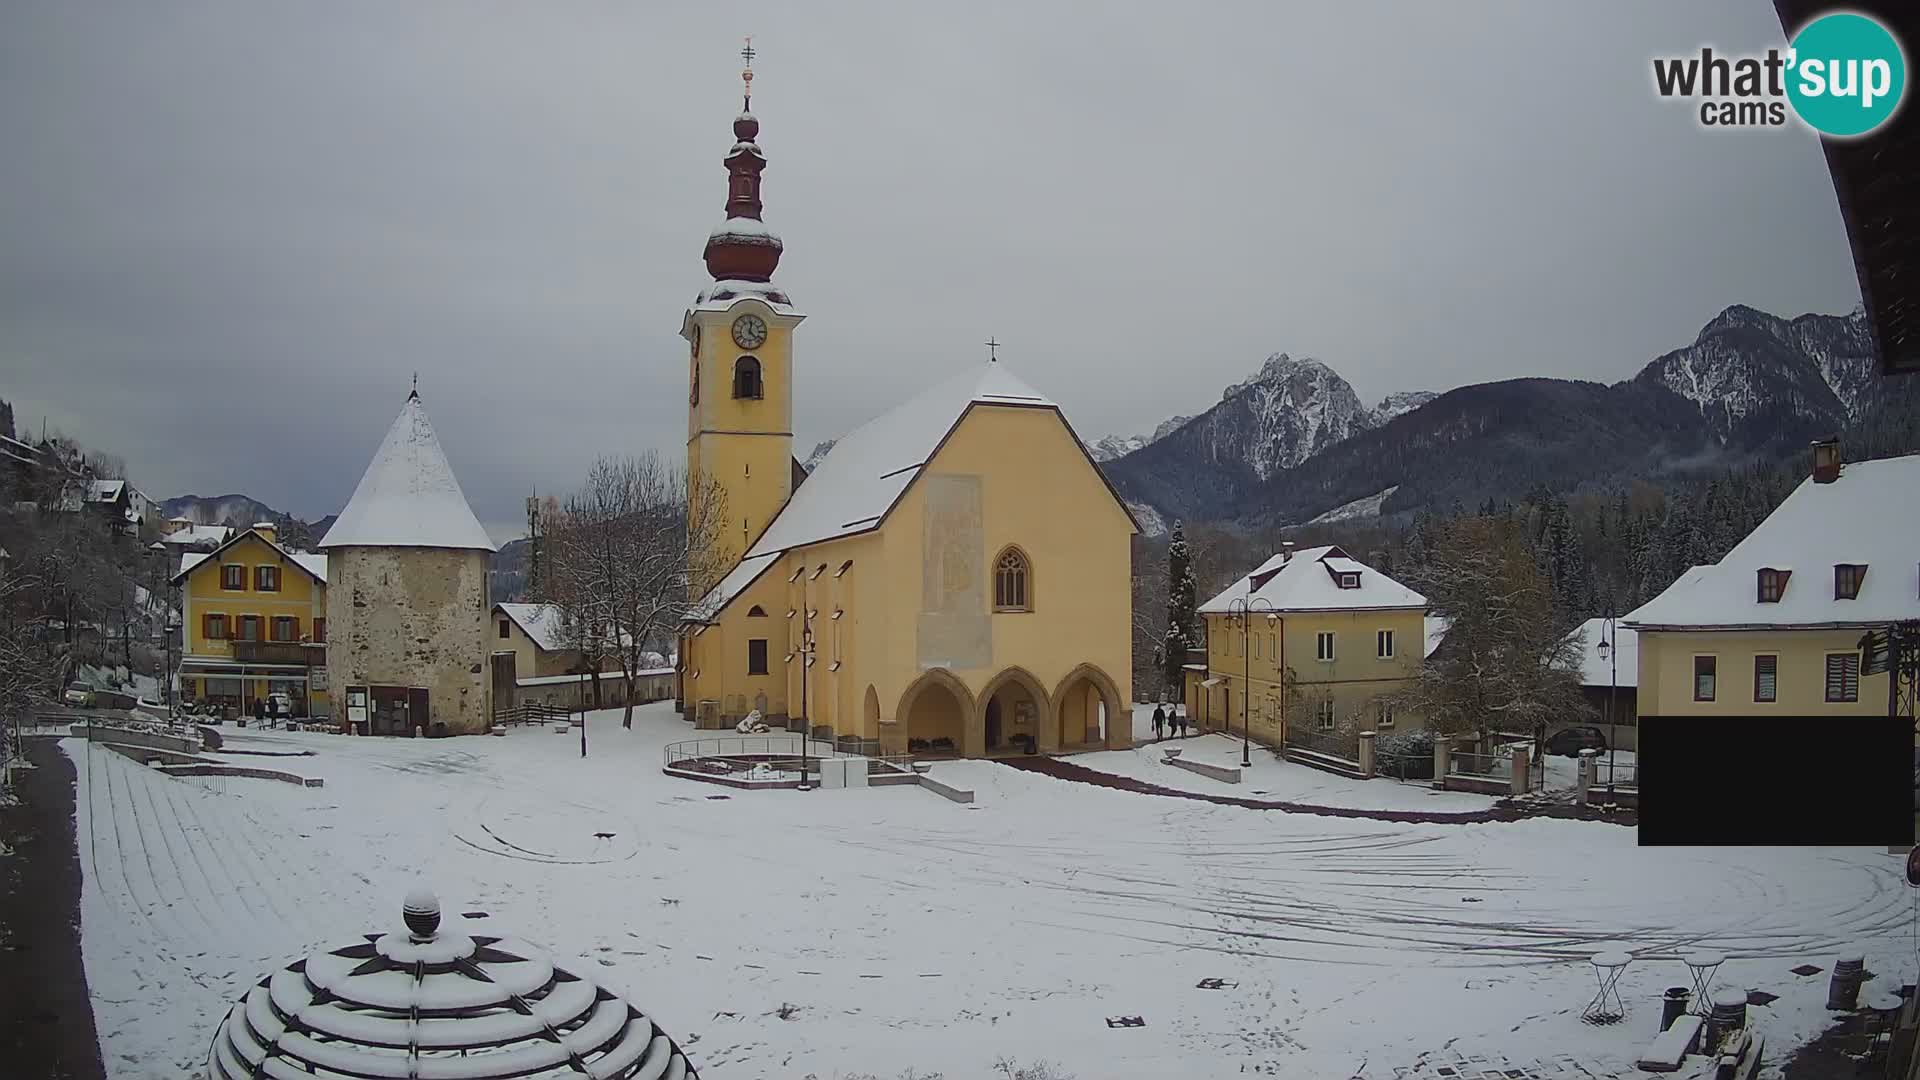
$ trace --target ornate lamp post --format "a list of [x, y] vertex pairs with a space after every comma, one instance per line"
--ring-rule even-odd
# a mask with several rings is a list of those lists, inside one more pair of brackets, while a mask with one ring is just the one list
[[1609, 742], [1609, 768], [1607, 786], [1607, 804], [1611, 807], [1614, 803], [1615, 754], [1617, 746], [1617, 717], [1616, 702], [1617, 680], [1617, 633], [1616, 616], [1609, 614], [1604, 620], [1597, 651], [1600, 658], [1610, 663], [1610, 680], [1608, 700]]
[[1268, 626], [1277, 625], [1279, 617], [1272, 604], [1262, 597], [1234, 598], [1229, 604], [1228, 621], [1239, 629], [1242, 637], [1243, 677], [1243, 768], [1250, 768], [1250, 703], [1251, 697], [1250, 674], [1250, 639], [1254, 615], [1264, 613]]

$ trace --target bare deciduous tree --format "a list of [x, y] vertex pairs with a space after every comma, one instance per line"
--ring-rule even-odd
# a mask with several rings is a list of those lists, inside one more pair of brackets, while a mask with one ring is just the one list
[[1539, 569], [1520, 526], [1505, 517], [1472, 517], [1447, 522], [1432, 539], [1429, 560], [1411, 583], [1428, 597], [1431, 613], [1450, 620], [1443, 645], [1424, 665], [1404, 701], [1444, 735], [1491, 730], [1539, 734], [1551, 720], [1572, 718], [1587, 712], [1576, 673], [1580, 646], [1563, 636], [1556, 614], [1551, 583]]
[[545, 521], [545, 566], [534, 596], [558, 609], [568, 649], [576, 649], [597, 672], [609, 656], [618, 660], [626, 689], [623, 725], [630, 728], [638, 673], [649, 667], [648, 652], [667, 649], [679, 622], [694, 599], [733, 565], [733, 554], [724, 541], [725, 492], [708, 477], [690, 486], [686, 475], [651, 453], [637, 458], [603, 458], [592, 464], [582, 487]]

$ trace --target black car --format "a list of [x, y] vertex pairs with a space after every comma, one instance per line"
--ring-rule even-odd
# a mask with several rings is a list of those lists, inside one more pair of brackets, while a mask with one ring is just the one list
[[1568, 756], [1577, 756], [1580, 751], [1587, 749], [1605, 751], [1608, 747], [1607, 739], [1600, 729], [1589, 726], [1567, 727], [1551, 736], [1546, 740], [1546, 749], [1549, 754]]

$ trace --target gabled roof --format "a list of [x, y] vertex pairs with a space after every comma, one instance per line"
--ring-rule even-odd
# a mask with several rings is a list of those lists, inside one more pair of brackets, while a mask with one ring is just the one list
[[1598, 646], [1604, 635], [1606, 619], [1595, 617], [1587, 620], [1568, 635], [1570, 639], [1578, 640], [1583, 645], [1580, 673], [1583, 686], [1637, 688], [1638, 632], [1626, 625], [1617, 622], [1615, 628], [1616, 637], [1611, 643], [1613, 650], [1607, 659], [1600, 656]]
[[180, 568], [170, 580], [177, 584], [184, 580], [193, 569], [210, 560], [217, 561], [220, 554], [248, 537], [252, 537], [271, 548], [324, 586], [327, 580], [327, 558], [326, 554], [292, 551], [252, 529], [235, 531], [233, 536], [211, 551], [204, 553], [187, 553], [182, 556]]
[[118, 500], [127, 486], [125, 479], [101, 480], [97, 479], [91, 482], [90, 499], [97, 502], [110, 502]]
[[[1686, 629], [1863, 628], [1920, 617], [1920, 497], [1920, 455], [1847, 463], [1836, 480], [1825, 485], [1806, 478], [1770, 515], [1716, 564], [1692, 568], [1653, 600], [1628, 614], [1624, 621], [1640, 629], [1671, 628]], [[1863, 564], [1868, 568], [1856, 599], [1835, 599], [1835, 564]], [[1778, 603], [1758, 600], [1758, 572], [1763, 569], [1792, 571]]]
[[735, 569], [689, 612], [690, 619], [712, 618], [785, 550], [875, 530], [971, 409], [979, 405], [1045, 408], [1059, 416], [1068, 434], [1131, 523], [1134, 517], [1090, 456], [1057, 405], [1008, 371], [1004, 364], [992, 362], [964, 370], [850, 432], [817, 464]]
[[161, 543], [173, 546], [194, 546], [223, 544], [231, 538], [233, 531], [225, 526], [213, 525], [189, 525], [188, 527], [159, 537]]
[[493, 606], [512, 620], [538, 648], [544, 651], [558, 651], [573, 648], [567, 641], [564, 613], [556, 605], [542, 603], [497, 603]]
[[[1291, 611], [1425, 609], [1426, 597], [1385, 575], [1352, 559], [1339, 547], [1327, 546], [1299, 550], [1289, 559], [1285, 552], [1275, 555], [1198, 608], [1202, 614], [1228, 614], [1237, 599], [1265, 600], [1278, 614]], [[1335, 578], [1336, 573], [1359, 573], [1359, 588], [1340, 589]]]
[[318, 546], [328, 548], [353, 546], [428, 547], [494, 551], [498, 549], [477, 521], [461, 491], [416, 392], [409, 397], [377, 451], [349, 501]]

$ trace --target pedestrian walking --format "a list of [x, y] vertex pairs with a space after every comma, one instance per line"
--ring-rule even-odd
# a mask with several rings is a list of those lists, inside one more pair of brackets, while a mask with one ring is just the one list
[[1166, 712], [1162, 706], [1157, 705], [1152, 715], [1152, 728], [1154, 737], [1157, 742], [1163, 738], [1167, 720]]
[[1171, 721], [1175, 734], [1179, 737], [1185, 738], [1186, 734], [1186, 719], [1177, 706]]

